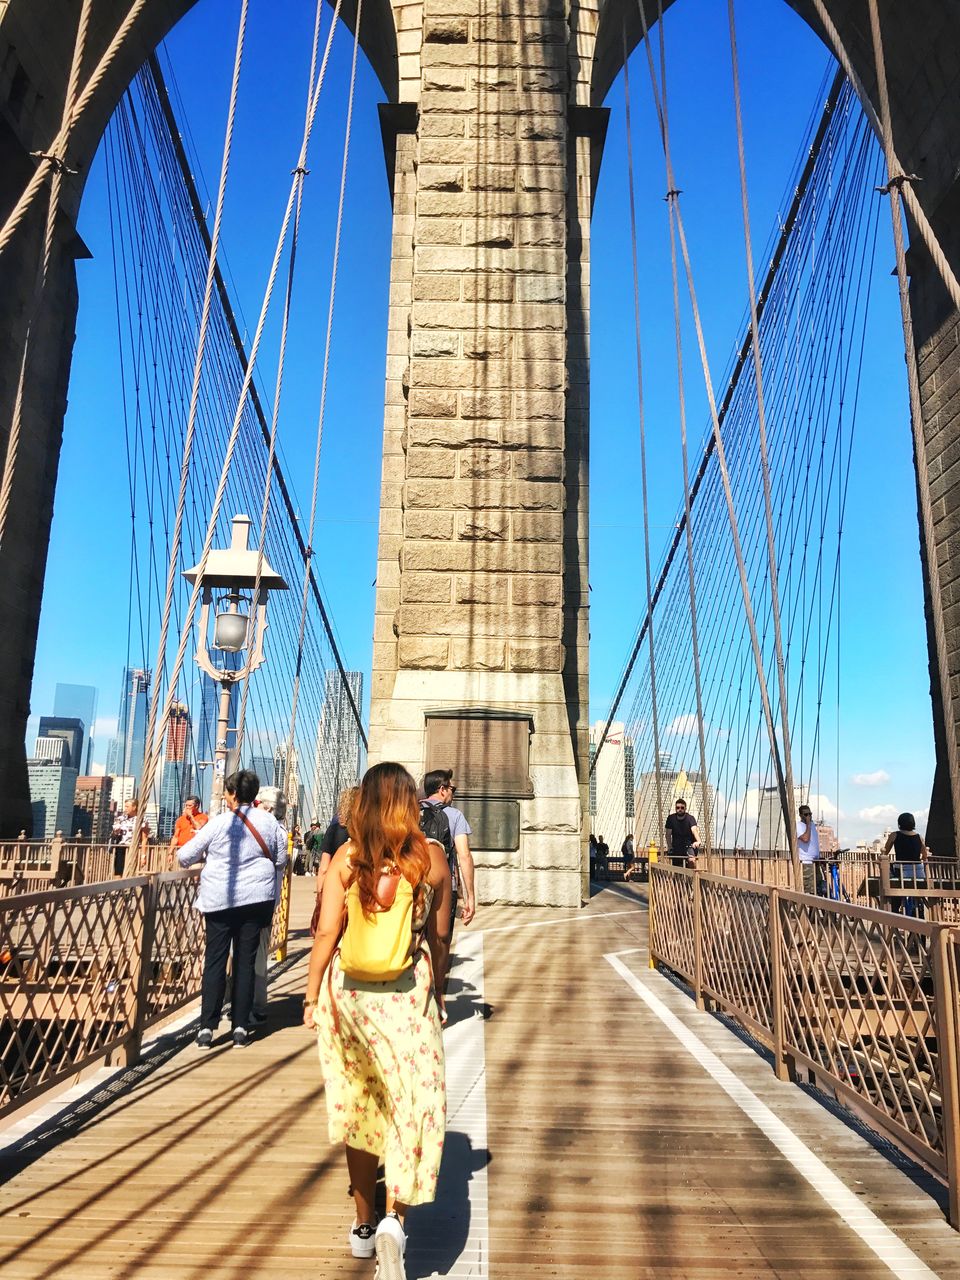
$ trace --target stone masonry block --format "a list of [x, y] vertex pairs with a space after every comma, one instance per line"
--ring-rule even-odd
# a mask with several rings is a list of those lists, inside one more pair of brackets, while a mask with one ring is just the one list
[[456, 509], [473, 511], [518, 509], [530, 511], [548, 510], [561, 511], [564, 499], [562, 485], [556, 484], [503, 480], [464, 480], [452, 481], [419, 480], [408, 480], [405, 486], [405, 505], [412, 508], [441, 510]]
[[414, 539], [432, 539], [448, 541], [453, 538], [454, 528], [454, 517], [452, 513], [441, 512], [407, 511], [404, 515], [404, 531], [407, 538]]
[[458, 333], [439, 333], [435, 331], [420, 331], [413, 334], [412, 341], [412, 350], [415, 357], [433, 358], [440, 357], [455, 357], [459, 356], [460, 338]]
[[564, 442], [564, 433], [561, 425], [558, 421], [536, 420], [534, 421], [517, 421], [510, 423], [504, 423], [501, 434], [504, 447], [514, 449], [561, 448]]
[[466, 275], [462, 281], [462, 296], [465, 301], [496, 302], [511, 302], [514, 296], [514, 277], [501, 273], [496, 274]]
[[405, 542], [401, 552], [403, 572], [436, 570], [456, 572], [487, 571], [511, 573], [535, 573], [558, 574], [562, 571], [562, 546], [557, 543], [489, 543], [477, 544], [462, 542]]
[[513, 165], [475, 165], [467, 167], [467, 189], [471, 191], [514, 191], [516, 186], [517, 170]]
[[514, 543], [559, 543], [563, 536], [563, 518], [561, 513], [541, 512], [534, 513], [524, 512], [513, 512], [511, 519]]
[[421, 80], [421, 84], [424, 89], [444, 91], [463, 91], [467, 86], [467, 70], [442, 66], [431, 66], [423, 69]]
[[402, 636], [398, 643], [398, 666], [402, 669], [426, 669], [441, 670], [446, 669], [448, 661], [449, 643], [447, 639], [430, 636], [418, 636], [412, 637]]
[[445, 421], [411, 420], [409, 434], [410, 442], [432, 447], [457, 448], [481, 445], [498, 444], [500, 440], [501, 423], [494, 421]]
[[522, 167], [518, 173], [519, 191], [529, 192], [560, 191], [565, 190], [566, 182], [566, 169], [559, 167]]
[[559, 451], [537, 450], [528, 452], [517, 452], [513, 454], [513, 474], [516, 479], [546, 481], [558, 481], [564, 478], [564, 455]]
[[441, 450], [418, 448], [411, 448], [408, 452], [406, 462], [406, 475], [410, 477], [423, 478], [453, 478], [456, 470], [456, 455], [448, 450]]
[[512, 604], [517, 605], [559, 606], [562, 602], [563, 586], [562, 579], [540, 575], [527, 577], [513, 577], [512, 582]]
[[451, 643], [450, 664], [453, 670], [503, 670], [505, 666], [505, 641], [494, 637], [469, 637], [464, 639], [453, 639]]
[[573, 833], [579, 837], [581, 829], [581, 814], [579, 802], [574, 798], [534, 798], [523, 803], [521, 813], [521, 829], [525, 832], [540, 832]]
[[469, 40], [469, 23], [466, 17], [452, 16], [431, 18], [424, 21], [423, 38], [425, 43], [464, 44]]
[[425, 245], [416, 247], [415, 256], [415, 270], [418, 274], [425, 272], [503, 272], [530, 273], [539, 279], [554, 276], [559, 277], [564, 268], [563, 253], [555, 249], [530, 249], [522, 250], [497, 247], [464, 246], [458, 247]]
[[509, 516], [507, 512], [490, 511], [461, 515], [458, 519], [457, 538], [463, 541], [488, 542], [506, 542], [509, 537]]
[[462, 245], [462, 221], [455, 219], [431, 218], [422, 218], [417, 221], [416, 232], [416, 241], [418, 245]]
[[463, 168], [459, 166], [431, 165], [421, 165], [418, 172], [418, 186], [421, 191], [458, 192], [463, 191]]
[[[543, 831], [532, 833], [530, 838], [523, 841], [524, 866], [530, 869], [556, 870], [573, 870], [579, 868], [582, 854], [580, 843], [580, 828], [579, 820], [574, 831], [567, 827], [565, 834]], [[571, 802], [575, 804], [579, 814], [579, 803]]]
[[422, 117], [419, 124], [421, 137], [463, 137], [465, 132], [465, 121], [457, 116], [447, 115], [432, 115]]
[[418, 301], [444, 301], [459, 302], [461, 294], [460, 279], [436, 275], [420, 275], [413, 281], [413, 296]]
[[507, 605], [509, 576], [502, 574], [472, 574], [456, 577], [455, 598], [457, 604], [490, 604]]
[[566, 399], [562, 393], [538, 391], [518, 391], [516, 395], [515, 406], [516, 417], [528, 419], [547, 418], [563, 419]]
[[432, 573], [414, 573], [402, 575], [401, 583], [401, 600], [405, 603], [438, 603], [449, 604], [451, 599], [453, 579], [451, 575]]
[[464, 391], [461, 396], [460, 412], [462, 417], [468, 419], [489, 419], [510, 417], [512, 409], [512, 393], [508, 391]]
[[463, 335], [463, 354], [465, 358], [486, 361], [492, 359], [509, 356], [512, 344], [512, 334], [498, 332], [486, 331]]
[[485, 479], [508, 476], [510, 467], [510, 456], [500, 450], [482, 449], [464, 450], [459, 456], [459, 475], [461, 479]]
[[563, 658], [562, 645], [558, 642], [532, 642], [528, 640], [511, 640], [509, 657], [510, 669], [517, 672], [558, 672], [562, 670]]
[[555, 333], [524, 333], [515, 335], [514, 354], [518, 360], [539, 360], [560, 361], [564, 359], [566, 346], [564, 335]]
[[517, 280], [516, 298], [519, 302], [542, 302], [561, 303], [565, 301], [566, 293], [566, 286], [565, 281], [561, 276], [543, 275], [532, 275], [522, 277]]
[[430, 606], [410, 604], [400, 607], [400, 636], [495, 636], [535, 638], [539, 641], [557, 640], [557, 650], [561, 619], [560, 610], [543, 608], [503, 608], [498, 606], [476, 605], [452, 606], [441, 610]]
[[457, 414], [457, 393], [453, 391], [434, 390], [430, 391], [411, 389], [409, 399], [409, 411], [411, 417], [441, 418], [454, 418]]
[[[562, 190], [524, 193], [508, 192], [487, 192], [483, 198], [484, 215], [491, 217], [514, 217], [518, 215], [534, 218], [562, 218], [565, 213], [565, 197]], [[417, 211], [420, 216], [443, 216], [468, 217], [477, 215], [477, 194], [469, 192], [420, 191], [417, 201]]]

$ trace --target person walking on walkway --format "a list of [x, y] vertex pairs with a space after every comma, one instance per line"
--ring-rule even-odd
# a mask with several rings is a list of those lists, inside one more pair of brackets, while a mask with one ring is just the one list
[[[249, 1022], [254, 1026], [263, 1024], [267, 1018], [269, 944], [272, 931], [272, 922], [260, 930], [255, 966], [254, 994]], [[282, 827], [286, 815], [287, 799], [280, 789], [274, 786], [260, 787], [256, 800], [257, 807], [267, 813], [271, 813]], [[275, 899], [275, 904], [279, 904], [285, 872], [281, 868], [277, 873]]]
[[[415, 782], [401, 764], [381, 763], [366, 772], [351, 819], [350, 840], [335, 853], [324, 882], [319, 925], [311, 952], [303, 1024], [317, 1030], [331, 1143], [343, 1143], [357, 1215], [347, 1238], [353, 1257], [377, 1257], [379, 1280], [404, 1280], [405, 1214], [407, 1207], [434, 1201], [445, 1132], [445, 1083], [441, 1020], [443, 982], [449, 954], [451, 881], [444, 849], [421, 832]], [[374, 1202], [379, 1162], [385, 1164], [386, 1217], [376, 1226]]]
[[458, 896], [462, 901], [460, 915], [463, 924], [467, 925], [473, 920], [476, 910], [474, 863], [469, 843], [472, 828], [461, 810], [452, 805], [457, 791], [452, 769], [436, 769], [427, 773], [423, 780], [423, 793], [426, 798], [421, 803], [421, 826], [429, 838], [437, 839], [446, 849], [452, 877], [451, 925], [457, 910]]
[[260, 785], [256, 774], [246, 769], [227, 776], [224, 788], [227, 811], [211, 819], [177, 854], [180, 865], [187, 868], [206, 856], [195, 906], [205, 917], [206, 945], [202, 985], [200, 1026], [196, 1045], [208, 1049], [220, 1020], [225, 994], [227, 958], [233, 951], [233, 983], [231, 1017], [234, 1047], [245, 1047], [251, 1039], [250, 1016], [254, 990], [255, 961], [261, 930], [270, 924], [274, 910], [277, 879], [287, 861], [287, 836], [271, 813], [252, 807]]
[[695, 867], [696, 852], [699, 848], [699, 833], [696, 817], [687, 812], [686, 800], [679, 798], [675, 801], [675, 812], [669, 815], [665, 822], [666, 842], [672, 865]]
[[[133, 840], [138, 804], [137, 798], [131, 798], [124, 802], [122, 813], [116, 815], [111, 835], [114, 842], [114, 876], [124, 876], [127, 857]], [[150, 834], [150, 827], [144, 821], [140, 830], [140, 848], [138, 861], [142, 862], [146, 856]], [[136, 868], [131, 868], [131, 874], [136, 874]]]

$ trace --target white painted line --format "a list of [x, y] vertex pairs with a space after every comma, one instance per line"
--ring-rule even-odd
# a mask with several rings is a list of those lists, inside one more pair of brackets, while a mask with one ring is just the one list
[[[444, 1032], [447, 1090], [447, 1131], [445, 1161], [434, 1205], [410, 1211], [408, 1253], [415, 1275], [428, 1279], [487, 1280], [489, 1264], [486, 1083], [485, 1074], [484, 1020], [478, 1011], [483, 999], [483, 939], [479, 932], [457, 938], [455, 979], [462, 985], [448, 1001], [450, 1016], [457, 1017], [464, 1005], [476, 1011], [453, 1022]], [[451, 1224], [466, 1220], [466, 1233], [455, 1261], [444, 1255], [451, 1235]]]
[[705, 1070], [824, 1200], [894, 1275], [905, 1280], [938, 1280], [937, 1275], [844, 1184], [810, 1148], [751, 1091], [618, 957], [628, 952], [605, 954], [605, 959]]
[[579, 915], [555, 919], [492, 927], [486, 929], [458, 931], [455, 946], [456, 954], [461, 954], [463, 942], [468, 938], [523, 929], [541, 928], [573, 923], [582, 923], [622, 916], [639, 914], [642, 910], [639, 906], [633, 909], [591, 914], [583, 912]]

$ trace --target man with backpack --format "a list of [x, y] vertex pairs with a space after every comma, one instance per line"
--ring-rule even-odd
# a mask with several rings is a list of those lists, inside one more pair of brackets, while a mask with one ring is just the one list
[[453, 914], [456, 914], [458, 898], [461, 902], [461, 921], [466, 926], [474, 917], [476, 908], [473, 861], [468, 840], [472, 830], [464, 814], [452, 804], [456, 791], [452, 769], [435, 769], [426, 774], [423, 781], [423, 789], [426, 799], [421, 801], [421, 828], [427, 837], [438, 841], [445, 849], [453, 883]]

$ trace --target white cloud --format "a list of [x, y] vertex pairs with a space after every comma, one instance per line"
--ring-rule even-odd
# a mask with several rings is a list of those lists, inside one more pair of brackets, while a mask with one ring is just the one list
[[859, 809], [858, 816], [862, 821], [877, 824], [883, 824], [889, 826], [894, 825], [900, 811], [893, 804], [880, 804]]
[[683, 736], [694, 736], [697, 732], [697, 718], [695, 714], [688, 714], [675, 717], [666, 730], [667, 733]]
[[852, 775], [851, 781], [854, 785], [866, 787], [876, 787], [883, 786], [890, 782], [890, 776], [884, 769], [879, 769], [869, 773], [859, 773]]

